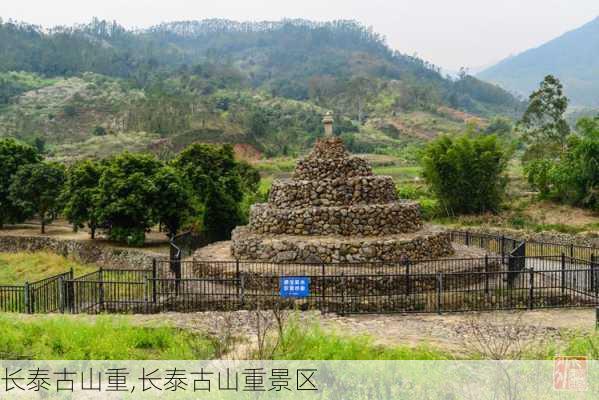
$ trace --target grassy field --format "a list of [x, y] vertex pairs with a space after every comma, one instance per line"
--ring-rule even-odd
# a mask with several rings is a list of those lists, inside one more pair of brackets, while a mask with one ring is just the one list
[[27, 281], [32, 282], [67, 271], [72, 267], [76, 276], [97, 270], [97, 266], [88, 264], [81, 264], [50, 252], [36, 252], [32, 253], [22, 252], [17, 253], [0, 253], [0, 284], [21, 284]]
[[114, 317], [102, 316], [93, 321], [63, 317], [50, 316], [24, 320], [14, 315], [7, 314], [0, 316], [0, 359], [37, 359], [50, 360], [54, 359], [75, 360], [87, 359], [98, 360], [169, 360], [208, 359], [213, 357], [214, 347], [208, 338], [168, 327], [141, 327], [132, 325], [125, 317]]
[[306, 327], [302, 327], [296, 323], [291, 323], [286, 330], [280, 347], [274, 354], [274, 359], [289, 360], [440, 360], [456, 358], [449, 353], [428, 345], [422, 344], [416, 347], [405, 346], [387, 347], [375, 345], [372, 337], [366, 336], [345, 336], [324, 331], [316, 324]]

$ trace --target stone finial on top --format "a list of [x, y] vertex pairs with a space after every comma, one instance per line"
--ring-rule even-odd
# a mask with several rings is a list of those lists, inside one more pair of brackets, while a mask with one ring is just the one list
[[333, 114], [329, 111], [328, 111], [323, 118], [322, 122], [323, 122], [324, 126], [325, 136], [327, 138], [329, 138], [333, 136], [333, 121], [334, 123]]

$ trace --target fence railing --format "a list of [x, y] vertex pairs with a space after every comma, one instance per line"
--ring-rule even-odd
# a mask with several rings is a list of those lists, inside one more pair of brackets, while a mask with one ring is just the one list
[[523, 255], [532, 257], [541, 256], [559, 256], [563, 254], [570, 258], [574, 258], [589, 261], [594, 257], [599, 256], [599, 248], [588, 246], [531, 240], [520, 240], [504, 236], [496, 236], [487, 234], [465, 231], [450, 231], [452, 241], [460, 244], [482, 248], [490, 252], [504, 256], [509, 254], [516, 249], [524, 242], [526, 250]]
[[[599, 304], [599, 267], [594, 249], [577, 246], [569, 253], [557, 251], [573, 247], [537, 242], [524, 242], [509, 238], [452, 231], [452, 241], [485, 249], [489, 253], [486, 257], [388, 262], [341, 263], [335, 264], [313, 263], [277, 263], [232, 261], [220, 262], [189, 260], [154, 261], [150, 269], [101, 269], [76, 278], [71, 271], [39, 281], [18, 286], [0, 286], [0, 310], [31, 313], [62, 312], [75, 313], [189, 311], [250, 309], [276, 307], [293, 307], [342, 313], [441, 312], [558, 307], [593, 306]], [[281, 295], [280, 279], [302, 277], [309, 281], [308, 295], [289, 299]]]

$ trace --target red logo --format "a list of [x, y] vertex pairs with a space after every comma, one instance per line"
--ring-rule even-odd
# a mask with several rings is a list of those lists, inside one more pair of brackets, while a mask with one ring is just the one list
[[569, 356], [560, 356], [555, 358], [553, 378], [553, 384], [554, 390], [567, 391], [588, 391], [587, 357]]

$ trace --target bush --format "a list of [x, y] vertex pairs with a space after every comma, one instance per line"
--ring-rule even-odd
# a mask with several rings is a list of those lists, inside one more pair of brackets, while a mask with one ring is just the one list
[[507, 166], [507, 157], [495, 135], [471, 137], [463, 135], [454, 138], [446, 136], [442, 136], [428, 145], [422, 160], [423, 172], [425, 178], [430, 185], [432, 191], [439, 200], [441, 206], [451, 213], [458, 214], [468, 214], [498, 211], [505, 193], [505, 188], [507, 181], [504, 173]]
[[599, 116], [594, 119], [583, 118], [576, 124], [581, 136], [572, 136], [568, 138], [567, 146], [558, 159], [542, 159], [529, 162], [525, 168], [529, 183], [534, 189], [539, 190], [542, 197], [573, 205], [585, 207], [595, 210], [599, 210]]

